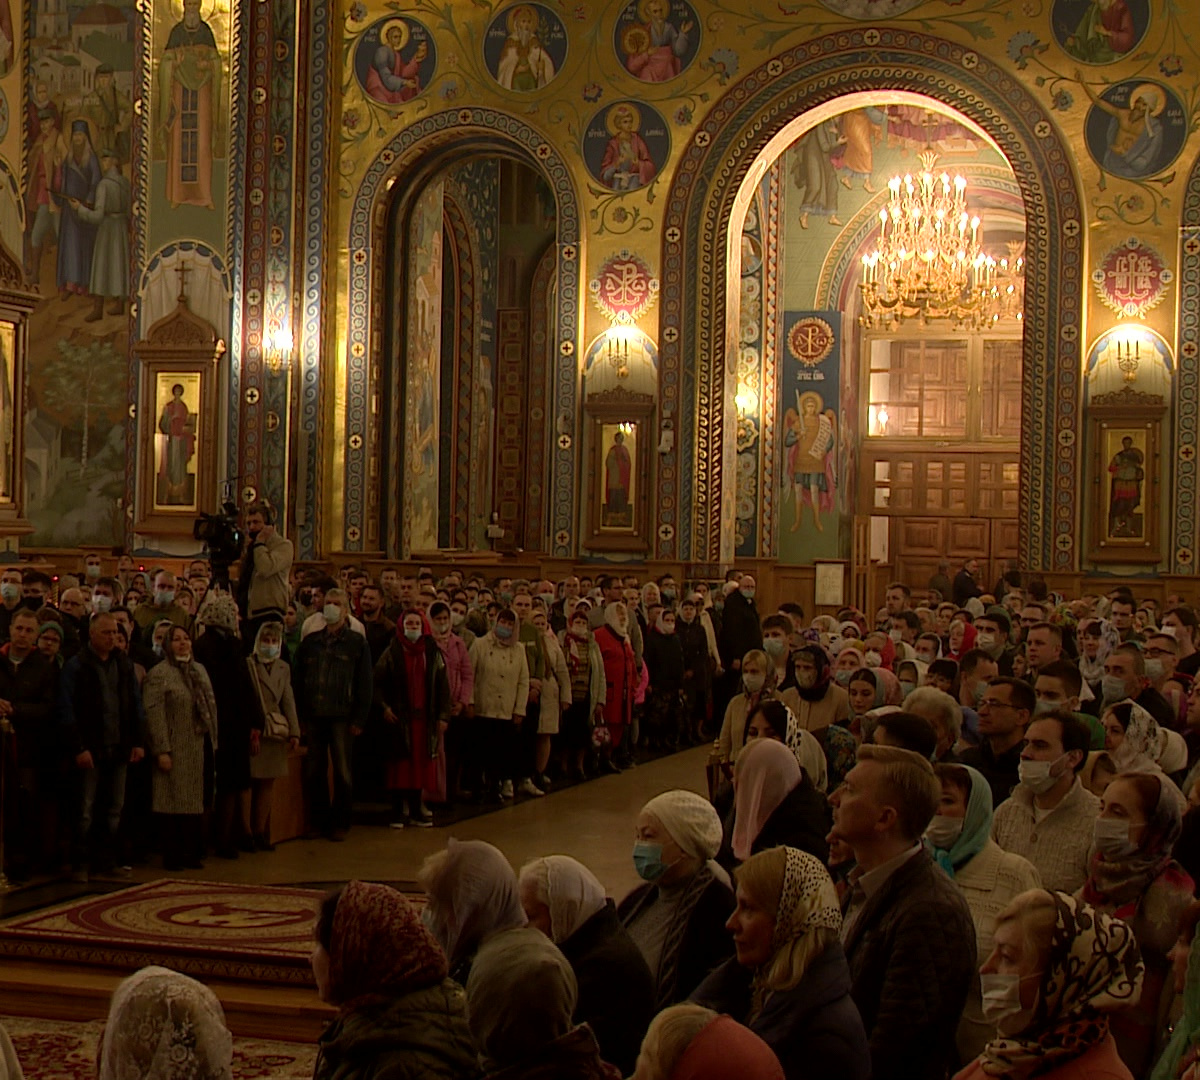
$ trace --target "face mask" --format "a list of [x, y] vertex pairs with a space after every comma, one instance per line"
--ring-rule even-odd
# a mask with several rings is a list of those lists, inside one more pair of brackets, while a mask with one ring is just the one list
[[918, 651], [917, 656], [918, 660], [926, 664], [932, 663], [936, 658], [933, 653], [927, 652], [922, 652]]
[[538, 595], [548, 610], [555, 602], [555, 595], [552, 593], [543, 593]]
[[1099, 817], [1094, 821], [1094, 844], [1098, 852], [1108, 859], [1115, 860], [1134, 854], [1137, 850], [1137, 845], [1130, 839], [1130, 824], [1123, 819]]
[[258, 647], [258, 654], [261, 659], [269, 661], [277, 659], [281, 653], [281, 645], [272, 643], [264, 643]]
[[741, 588], [739, 591], [744, 598], [749, 601], [753, 600], [755, 596], [755, 588]]
[[664, 588], [660, 590], [661, 598], [668, 603], [674, 602], [676, 598], [676, 590], [671, 588]]
[[439, 619], [438, 621], [432, 624], [434, 633], [439, 636], [446, 636], [450, 631], [450, 623], [444, 619]]
[[942, 850], [949, 851], [961, 835], [965, 818], [957, 818], [939, 814], [934, 816], [926, 830], [925, 835], [928, 840], [933, 846]]
[[161, 642], [157, 642], [152, 645], [152, 650], [157, 657], [162, 658], [164, 657], [164, 649]]
[[904, 697], [906, 697], [916, 689], [916, 685], [911, 681], [901, 679], [900, 684]]
[[761, 691], [765, 683], [765, 675], [756, 674], [744, 674], [743, 681], [747, 692], [752, 693], [757, 693]]
[[763, 643], [763, 650], [773, 659], [777, 659], [783, 655], [786, 650], [786, 642], [776, 638], [765, 639]]
[[1151, 682], [1155, 682], [1161, 678], [1164, 674], [1163, 662], [1157, 658], [1145, 659], [1145, 675]]
[[21, 585], [10, 582], [6, 582], [0, 585], [0, 598], [9, 603], [20, 599], [21, 593]]
[[805, 689], [811, 689], [817, 684], [817, 673], [813, 671], [797, 671], [795, 674], [796, 681], [799, 687]]
[[1020, 976], [1013, 974], [996, 974], [981, 974], [982, 1007], [985, 1018], [997, 1026], [998, 1030], [1006, 1034], [1014, 1034], [1022, 1030], [1025, 1025], [1025, 1010], [1020, 1001]]
[[1129, 696], [1125, 680], [1117, 676], [1105, 675], [1101, 681], [1102, 696], [1104, 700], [1111, 702], [1121, 701]]
[[1044, 716], [1056, 711], [1064, 707], [1066, 703], [1043, 700], [1036, 701], [1034, 712], [1034, 716]]
[[656, 882], [666, 873], [669, 868], [662, 860], [662, 844], [636, 842], [633, 849], [633, 860], [636, 871], [642, 879], [651, 883]]
[[878, 667], [881, 665], [882, 657], [880, 653], [874, 650], [868, 650], [865, 654], [864, 659], [867, 667]]
[[506, 624], [497, 624], [494, 629], [496, 637], [504, 641], [511, 639], [513, 632], [512, 627]]
[[1052, 768], [1058, 762], [1052, 762], [1029, 760], [1021, 760], [1018, 765], [1018, 774], [1020, 782], [1036, 795], [1043, 794], [1050, 790], [1059, 780], [1061, 776], [1052, 775]]
[[155, 602], [158, 606], [163, 607], [169, 606], [173, 603], [175, 596], [174, 590], [170, 589], [155, 589]]
[[414, 642], [414, 643], [420, 639], [422, 635], [422, 630], [419, 628], [406, 627], [403, 631], [405, 638], [410, 642]]
[[500, 601], [506, 606], [510, 605], [514, 595], [510, 592], [504, 592], [500, 594]]
[[326, 625], [333, 625], [339, 622], [342, 616], [342, 610], [338, 604], [325, 604], [322, 613]]
[[848, 685], [854, 672], [847, 670], [841, 670], [834, 673], [835, 682], [844, 687]]
[[101, 594], [93, 596], [92, 601], [92, 606], [95, 613], [106, 613], [111, 610], [113, 603], [113, 597]]
[[661, 632], [668, 635], [671, 635], [675, 633], [675, 624], [672, 622], [669, 623], [663, 622]]
[[88, 565], [85, 570], [86, 578], [93, 580], [98, 579], [101, 575], [100, 573], [101, 567], [94, 565]]
[[464, 624], [466, 619], [465, 613], [453, 611], [450, 617], [452, 627], [458, 627]]
[[588, 634], [588, 626], [584, 623], [575, 623], [571, 629], [571, 633], [576, 637], [580, 639], [585, 639]]
[[900, 644], [903, 639], [903, 632], [898, 629], [893, 629], [889, 631], [889, 636], [893, 643]]
[[719, 613], [723, 612], [724, 604], [724, 598], [719, 598], [714, 600], [713, 605], [714, 609]]
[[983, 650], [991, 649], [995, 644], [995, 637], [991, 634], [983, 633], [979, 633], [976, 638], [976, 646]]

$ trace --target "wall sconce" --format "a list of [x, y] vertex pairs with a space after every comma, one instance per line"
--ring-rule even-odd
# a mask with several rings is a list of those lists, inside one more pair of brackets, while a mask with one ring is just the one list
[[618, 379], [628, 378], [631, 372], [630, 365], [630, 350], [631, 342], [637, 342], [638, 351], [643, 351], [640, 344], [641, 338], [639, 331], [634, 327], [626, 325], [613, 325], [606, 333], [606, 357], [615, 369]]
[[271, 373], [276, 376], [280, 375], [289, 361], [294, 345], [294, 338], [290, 328], [277, 326], [270, 328], [266, 336], [264, 352], [267, 366]]
[[752, 389], [743, 385], [738, 390], [735, 396], [735, 404], [740, 417], [757, 413], [759, 405], [758, 394]]

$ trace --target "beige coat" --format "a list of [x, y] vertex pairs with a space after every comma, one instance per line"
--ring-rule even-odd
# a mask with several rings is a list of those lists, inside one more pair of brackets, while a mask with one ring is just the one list
[[476, 716], [510, 720], [514, 716], [525, 716], [529, 691], [529, 671], [526, 650], [514, 637], [512, 644], [504, 645], [497, 640], [493, 631], [477, 639], [470, 648], [469, 653], [475, 675], [473, 705]]
[[[717, 751], [722, 761], [735, 762], [746, 740], [746, 730], [750, 705], [750, 696], [743, 692], [739, 692], [729, 702], [717, 743]], [[794, 688], [789, 688], [781, 692], [776, 690], [764, 691], [759, 700], [777, 699], [781, 701], [799, 717], [800, 699]]]
[[[217, 741], [216, 705], [209, 677], [202, 665], [192, 661], [194, 674], [201, 693], [207, 697], [207, 715], [213, 719], [211, 726], [204, 725], [188, 684], [178, 669], [171, 663], [165, 661], [156, 665], [147, 673], [142, 690], [148, 729], [148, 750], [152, 771], [152, 808], [154, 812], [168, 814], [201, 814], [205, 809], [204, 775], [205, 739], [209, 738], [215, 751]], [[164, 754], [171, 755], [171, 770], [166, 772], [158, 766], [158, 757]]]
[[254, 569], [247, 600], [247, 615], [251, 617], [271, 609], [285, 613], [291, 598], [289, 577], [294, 555], [293, 544], [276, 531], [267, 541], [254, 547]]
[[847, 690], [831, 681], [824, 698], [815, 702], [810, 702], [798, 697], [799, 707], [794, 709], [800, 727], [809, 732], [820, 732], [832, 724], [849, 720], [851, 713]]
[[[246, 660], [251, 676], [251, 683], [261, 695], [264, 720], [268, 712], [281, 712], [288, 718], [290, 737], [300, 738], [300, 730], [291, 681], [290, 666], [281, 659], [266, 664], [255, 655], [251, 655]], [[266, 738], [265, 734], [260, 743], [259, 753], [250, 757], [250, 771], [252, 779], [270, 779], [287, 776], [289, 745], [283, 740]]]
[[562, 710], [572, 704], [571, 683], [564, 653], [553, 633], [548, 633], [543, 636], [542, 644], [545, 663], [545, 672], [542, 682], [539, 717], [538, 734], [558, 734]]

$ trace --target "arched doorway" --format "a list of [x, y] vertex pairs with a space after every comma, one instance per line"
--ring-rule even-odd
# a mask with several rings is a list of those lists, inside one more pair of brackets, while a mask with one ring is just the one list
[[[403, 492], [403, 479], [393, 476], [403, 465], [389, 449], [392, 432], [384, 419], [388, 355], [388, 313], [393, 300], [389, 237], [390, 222], [404, 219], [408, 207], [440, 172], [451, 166], [488, 157], [518, 163], [542, 176], [554, 202], [555, 235], [551, 246], [555, 302], [544, 328], [546, 351], [556, 362], [546, 366], [546, 387], [539, 403], [509, 421], [519, 437], [545, 445], [543, 506], [536, 534], [553, 555], [570, 555], [575, 543], [577, 454], [579, 214], [577, 196], [565, 162], [537, 131], [515, 118], [491, 110], [466, 108], [429, 115], [403, 130], [375, 156], [356, 193], [349, 239], [348, 291], [350, 316], [345, 338], [344, 373], [345, 405], [334, 426], [333, 436], [342, 440], [344, 464], [340, 472], [342, 490], [329, 500], [342, 521], [342, 547], [347, 552], [386, 550], [397, 554], [401, 530], [384, 490]], [[525, 532], [515, 542], [524, 547]]]
[[662, 406], [679, 416], [679, 435], [672, 452], [661, 457], [658, 478], [658, 557], [712, 563], [728, 558], [721, 541], [733, 535], [732, 461], [735, 449], [734, 388], [727, 360], [738, 341], [728, 318], [732, 282], [730, 235], [739, 235], [746, 208], [737, 201], [774, 139], [791, 140], [785, 130], [801, 116], [809, 123], [845, 95], [860, 92], [912, 92], [951, 106], [986, 133], [1010, 164], [1024, 200], [1029, 232], [1025, 266], [1039, 287], [1031, 292], [1024, 319], [1020, 464], [1020, 556], [1026, 567], [1070, 571], [1078, 566], [1079, 497], [1075, 487], [1074, 449], [1079, 400], [1082, 276], [1082, 213], [1071, 158], [1045, 108], [1003, 70], [959, 44], [901, 29], [853, 29], [806, 42], [749, 74], [714, 107], [679, 164], [667, 202], [664, 229], [662, 309]]

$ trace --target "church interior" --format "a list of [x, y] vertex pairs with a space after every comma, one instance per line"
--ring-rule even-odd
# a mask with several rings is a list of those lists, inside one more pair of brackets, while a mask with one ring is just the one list
[[[301, 568], [405, 566], [532, 581], [609, 574], [720, 581], [732, 567], [757, 578], [760, 611], [791, 600], [811, 614], [878, 610], [890, 581], [923, 584], [943, 566], [979, 560], [981, 581], [1017, 568], [1067, 596], [1105, 594], [1121, 584], [1160, 602], [1193, 586], [1200, 547], [1200, 38], [1191, 5], [1134, 0], [555, 0], [0, 0], [0, 568], [72, 569], [88, 554], [182, 571], [202, 550], [196, 519], [269, 502]], [[694, 748], [590, 785], [466, 820], [454, 835], [495, 841], [516, 864], [545, 851], [586, 852], [612, 896], [636, 885], [626, 843], [641, 803], [667, 786], [704, 792], [706, 751]], [[341, 848], [296, 839], [272, 857], [220, 867], [229, 885], [314, 889], [357, 876], [409, 884], [446, 832], [356, 834]], [[118, 971], [58, 960], [33, 928], [0, 979], [0, 1015], [99, 1021]], [[259, 985], [204, 966], [245, 1037], [311, 1045], [329, 1014], [290, 967]], [[49, 905], [108, 895], [96, 883], [0, 893], [5, 918], [31, 919]]]

